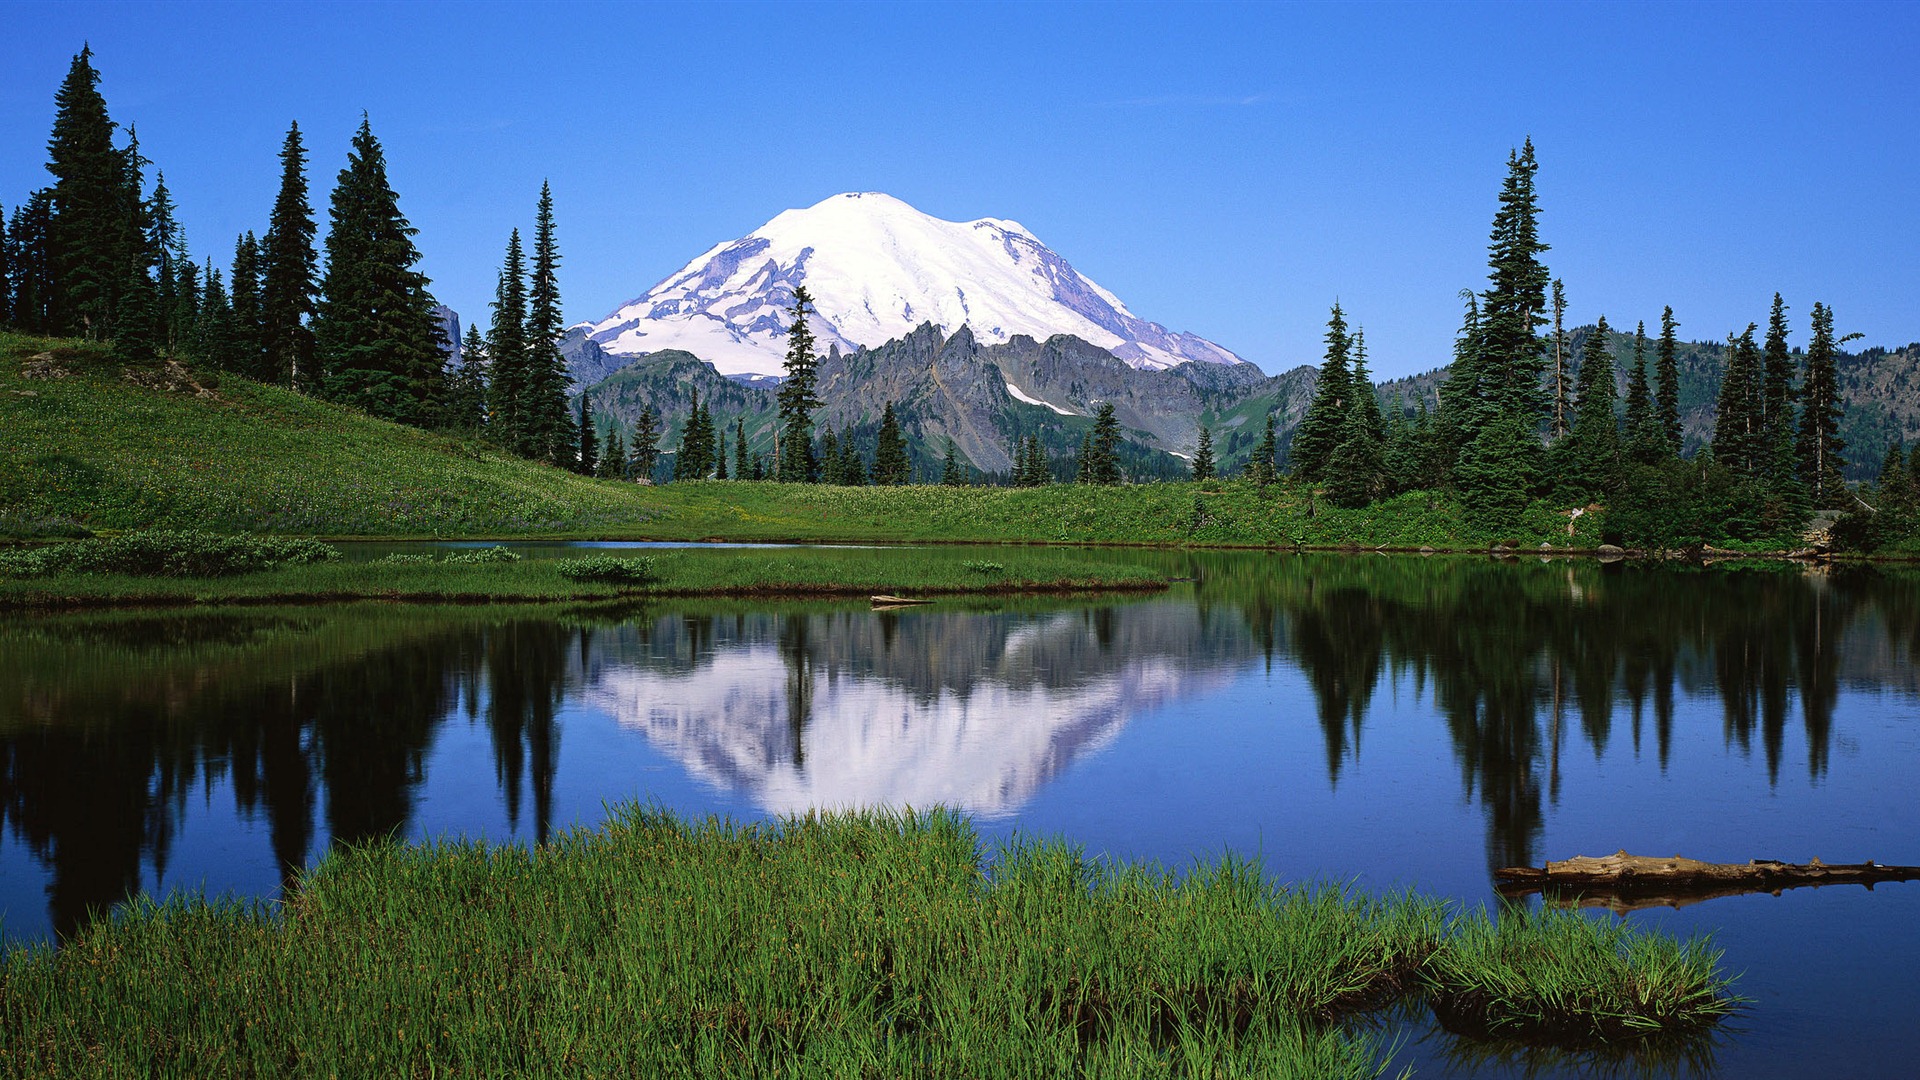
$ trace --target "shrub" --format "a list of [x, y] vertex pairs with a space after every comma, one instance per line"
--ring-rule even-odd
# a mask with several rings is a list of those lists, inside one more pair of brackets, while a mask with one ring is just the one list
[[435, 561], [432, 555], [425, 554], [395, 552], [374, 561], [384, 565], [413, 565], [430, 564]]
[[192, 530], [156, 529], [0, 554], [0, 573], [29, 577], [68, 573], [108, 573], [170, 577], [218, 577], [253, 572], [280, 566], [309, 564], [339, 558], [340, 552], [330, 545], [314, 540], [243, 536], [228, 536]]
[[475, 549], [448, 555], [443, 561], [448, 564], [470, 565], [494, 563], [507, 563], [520, 561], [521, 556], [502, 545], [495, 545], [487, 548]]
[[998, 562], [975, 560], [966, 560], [961, 563], [963, 571], [982, 576], [995, 576], [1004, 575], [1006, 571], [1005, 566]]
[[655, 559], [650, 556], [618, 557], [599, 555], [563, 560], [559, 563], [558, 572], [569, 580], [576, 581], [639, 585], [659, 580]]

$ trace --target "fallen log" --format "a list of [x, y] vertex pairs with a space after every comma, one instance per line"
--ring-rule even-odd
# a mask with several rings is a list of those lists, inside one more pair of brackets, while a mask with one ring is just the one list
[[880, 594], [871, 595], [871, 605], [876, 608], [915, 605], [927, 604], [932, 602], [926, 599], [910, 598]]
[[1742, 864], [1711, 863], [1679, 856], [1668, 858], [1629, 855], [1625, 850], [1604, 858], [1580, 856], [1539, 867], [1508, 867], [1494, 871], [1497, 891], [1509, 899], [1539, 893], [1554, 903], [1607, 908], [1621, 913], [1655, 906], [1680, 907], [1720, 897], [1765, 892], [1777, 895], [1785, 889], [1855, 883], [1871, 888], [1875, 883], [1920, 880], [1920, 866], [1892, 866], [1870, 861], [1852, 864], [1827, 864], [1816, 858], [1802, 865], [1773, 860], [1755, 860]]

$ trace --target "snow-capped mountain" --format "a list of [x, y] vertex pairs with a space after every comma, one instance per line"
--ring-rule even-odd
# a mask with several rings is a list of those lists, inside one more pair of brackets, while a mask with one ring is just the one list
[[999, 344], [1018, 334], [1041, 339], [1068, 333], [1109, 351], [1137, 368], [1160, 369], [1190, 361], [1238, 365], [1246, 361], [1211, 341], [1135, 317], [1117, 297], [1084, 276], [1017, 222], [994, 218], [954, 223], [927, 215], [891, 195], [870, 192], [838, 194], [806, 209], [787, 210], [744, 237], [718, 245], [600, 322], [580, 324], [585, 337], [613, 356], [631, 356], [674, 348], [695, 354], [726, 375], [777, 375], [782, 372], [793, 289], [803, 283], [812, 294], [817, 315], [811, 323], [821, 354], [836, 345], [843, 351], [884, 344], [928, 321], [955, 332], [964, 324], [982, 344]]

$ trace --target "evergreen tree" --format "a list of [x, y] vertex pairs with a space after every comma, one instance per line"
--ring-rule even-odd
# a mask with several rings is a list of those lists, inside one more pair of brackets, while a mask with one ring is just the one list
[[1442, 416], [1450, 439], [1458, 447], [1469, 441], [1496, 413], [1491, 378], [1486, 370], [1483, 329], [1478, 295], [1469, 290], [1462, 290], [1460, 296], [1464, 303], [1463, 324], [1456, 336], [1449, 374], [1439, 391]]
[[817, 360], [813, 351], [814, 337], [806, 322], [813, 300], [803, 285], [794, 290], [788, 353], [785, 362], [785, 378], [778, 392], [780, 425], [779, 458], [776, 468], [776, 479], [783, 482], [809, 482], [816, 477], [816, 465], [812, 458], [812, 412], [822, 404], [816, 394]]
[[1666, 456], [1666, 439], [1655, 413], [1646, 360], [1646, 336], [1643, 320], [1637, 325], [1634, 342], [1633, 365], [1629, 373], [1624, 423], [1629, 457], [1643, 464], [1654, 464]]
[[1807, 348], [1801, 394], [1803, 401], [1796, 451], [1801, 482], [1815, 509], [1835, 508], [1846, 489], [1840, 475], [1846, 464], [1842, 454], [1847, 443], [1837, 434], [1844, 410], [1838, 394], [1837, 363], [1839, 345], [1834, 336], [1832, 309], [1816, 301], [1812, 313], [1812, 336]]
[[249, 231], [237, 240], [231, 271], [231, 328], [235, 371], [261, 382], [273, 382], [277, 376], [266, 359], [260, 288], [259, 251], [253, 233]]
[[1615, 405], [1617, 383], [1610, 347], [1611, 330], [1603, 315], [1589, 336], [1576, 378], [1575, 414], [1568, 437], [1556, 446], [1554, 478], [1562, 489], [1580, 498], [1604, 498], [1618, 486], [1620, 460], [1618, 422]]
[[819, 453], [816, 457], [820, 481], [830, 485], [841, 485], [839, 444], [838, 437], [830, 425], [824, 431], [821, 440]]
[[628, 459], [624, 443], [617, 427], [609, 427], [598, 457], [596, 476], [605, 479], [622, 479], [627, 468]]
[[388, 182], [383, 151], [364, 116], [330, 201], [325, 273], [313, 328], [316, 362], [327, 396], [384, 418], [424, 426], [438, 419], [444, 359], [443, 333], [434, 314], [428, 279], [414, 268], [421, 257], [411, 238], [417, 233], [398, 209], [398, 197]]
[[1548, 271], [1538, 258], [1550, 248], [1539, 240], [1534, 148], [1529, 138], [1518, 155], [1510, 154], [1508, 176], [1503, 187], [1490, 238], [1489, 287], [1483, 292], [1481, 314], [1484, 391], [1497, 410], [1518, 419], [1523, 427], [1536, 426], [1547, 408], [1542, 387], [1542, 343], [1536, 332], [1546, 322]]
[[599, 441], [592, 417], [589, 393], [583, 390], [580, 400], [577, 426], [578, 442], [574, 465], [577, 472], [584, 476], [596, 476], [599, 470]]
[[1773, 300], [1763, 354], [1763, 383], [1760, 399], [1761, 419], [1758, 437], [1763, 445], [1759, 448], [1760, 466], [1776, 493], [1791, 502], [1804, 500], [1806, 491], [1798, 482], [1795, 430], [1793, 373], [1794, 363], [1787, 344], [1786, 308], [1780, 294], [1775, 292]]
[[718, 480], [728, 480], [727, 455], [724, 426], [717, 426], [715, 431], [713, 452], [714, 468], [714, 478]]
[[1675, 331], [1679, 325], [1673, 316], [1673, 309], [1669, 305], [1663, 309], [1661, 335], [1659, 340], [1656, 372], [1659, 384], [1656, 395], [1655, 419], [1663, 436], [1667, 456], [1678, 457], [1682, 448], [1682, 429], [1679, 408], [1678, 344]]
[[1489, 527], [1502, 528], [1516, 524], [1539, 482], [1541, 448], [1535, 431], [1517, 414], [1502, 415], [1482, 428], [1461, 451], [1453, 469], [1454, 482], [1474, 519]]
[[7, 234], [7, 246], [10, 252], [12, 301], [11, 320], [17, 331], [33, 334], [55, 333], [53, 260], [49, 245], [52, 209], [51, 189], [42, 189], [33, 193], [25, 204], [15, 209]]
[[165, 351], [172, 353], [184, 351], [197, 321], [198, 289], [195, 271], [187, 251], [184, 234], [177, 221], [175, 207], [164, 178], [164, 172], [158, 172], [152, 196], [147, 201], [144, 214], [146, 262], [152, 266], [162, 345]]
[[1272, 483], [1277, 479], [1276, 459], [1278, 454], [1274, 413], [1270, 409], [1265, 416], [1264, 435], [1253, 451], [1245, 471], [1247, 478], [1262, 486]]
[[874, 483], [884, 485], [899, 485], [908, 483], [911, 478], [911, 466], [905, 443], [892, 402], [885, 405], [876, 443], [873, 477]]
[[681, 442], [675, 457], [673, 476], [674, 480], [699, 480], [707, 478], [713, 469], [713, 427], [709, 413], [701, 403], [696, 389], [693, 393], [692, 405], [688, 421], [682, 430]]
[[1053, 479], [1051, 468], [1048, 461], [1046, 451], [1040, 436], [1036, 434], [1029, 437], [1027, 466], [1029, 481], [1032, 486], [1045, 486], [1051, 483]]
[[447, 381], [445, 425], [456, 431], [472, 433], [483, 431], [487, 423], [487, 347], [477, 326], [469, 324], [460, 349], [459, 364]]
[[1215, 474], [1215, 461], [1210, 428], [1203, 424], [1199, 431], [1197, 448], [1191, 464], [1192, 479], [1199, 481], [1212, 479]]
[[511, 232], [502, 268], [498, 274], [486, 349], [490, 362], [489, 431], [493, 438], [512, 452], [533, 457], [538, 451], [524, 407], [528, 397], [528, 368], [526, 268], [519, 232], [516, 228]]
[[1550, 438], [1556, 441], [1566, 436], [1569, 430], [1569, 402], [1566, 373], [1567, 340], [1564, 328], [1565, 299], [1563, 281], [1556, 278], [1552, 283], [1553, 335], [1553, 393]]
[[1352, 374], [1353, 411], [1360, 416], [1362, 424], [1375, 441], [1383, 442], [1386, 434], [1382, 413], [1379, 407], [1378, 397], [1366, 361], [1366, 352], [1363, 331], [1356, 331], [1353, 339], [1354, 347], [1354, 368]]
[[305, 151], [297, 122], [291, 124], [280, 151], [281, 181], [270, 215], [268, 230], [257, 251], [259, 340], [264, 365], [258, 377], [311, 392], [320, 390], [320, 373], [314, 365], [314, 334], [309, 322], [316, 315], [317, 261], [315, 247], [316, 223], [309, 199]]
[[1119, 427], [1112, 402], [1102, 402], [1096, 411], [1095, 423], [1084, 444], [1082, 471], [1086, 476], [1083, 482], [1109, 485], [1119, 483], [1122, 479], [1118, 463]]
[[659, 455], [658, 444], [661, 432], [659, 418], [649, 403], [643, 409], [635, 424], [628, 448], [628, 472], [631, 477], [648, 483], [652, 482], [656, 463]]
[[557, 276], [559, 261], [552, 198], [548, 184], [544, 182], [537, 207], [529, 290], [526, 334], [528, 349], [521, 417], [532, 456], [559, 462], [571, 455], [576, 434], [565, 407], [569, 377], [558, 343], [565, 332]]
[[[113, 146], [113, 129], [88, 47], [82, 47], [55, 96], [56, 116], [49, 142], [48, 171], [54, 175], [46, 233], [53, 290], [47, 298], [47, 331], [96, 339], [112, 337], [116, 330], [114, 316], [127, 290], [136, 287], [129, 270], [138, 256], [139, 222], [130, 219], [128, 177], [138, 150], [120, 151]], [[152, 317], [152, 297], [140, 298], [148, 319]], [[141, 339], [150, 338], [151, 326], [132, 328]], [[131, 347], [151, 356], [151, 343]], [[130, 199], [137, 204], [140, 192], [135, 186]]]
[[966, 472], [959, 462], [957, 446], [952, 438], [946, 438], [945, 443], [945, 455], [940, 482], [946, 486], [964, 486], [966, 482]]
[[1389, 495], [1417, 489], [1422, 486], [1421, 477], [1422, 448], [1419, 437], [1420, 433], [1408, 418], [1403, 400], [1397, 393], [1393, 404], [1385, 413], [1385, 435], [1382, 459], [1386, 491]]
[[1325, 336], [1326, 352], [1319, 373], [1315, 396], [1293, 435], [1290, 456], [1294, 474], [1314, 484], [1324, 480], [1328, 460], [1341, 438], [1346, 416], [1356, 399], [1354, 382], [1350, 369], [1351, 341], [1340, 305], [1336, 303], [1332, 309]]
[[734, 443], [734, 478], [741, 480], [756, 478], [751, 476], [752, 468], [749, 460], [746, 435], [744, 427], [744, 417], [736, 420]]
[[197, 317], [193, 337], [192, 351], [198, 359], [220, 370], [235, 371], [239, 360], [235, 352], [232, 331], [232, 314], [222, 275], [209, 259], [206, 267], [200, 301], [196, 307]]
[[[1328, 499], [1338, 505], [1351, 508], [1363, 507], [1384, 494], [1386, 489], [1386, 468], [1384, 446], [1380, 437], [1367, 421], [1364, 410], [1357, 407], [1350, 410], [1342, 428], [1340, 442], [1327, 462], [1325, 488]], [[1356, 393], [1372, 394], [1356, 389]]]
[[1762, 357], [1754, 340], [1755, 324], [1751, 324], [1739, 338], [1728, 336], [1728, 359], [1719, 394], [1712, 448], [1715, 461], [1750, 479], [1763, 473], [1765, 443], [1762, 435]]
[[851, 428], [843, 426], [839, 440], [839, 452], [840, 456], [838, 465], [839, 483], [849, 486], [863, 486], [868, 482], [864, 463], [854, 440]]

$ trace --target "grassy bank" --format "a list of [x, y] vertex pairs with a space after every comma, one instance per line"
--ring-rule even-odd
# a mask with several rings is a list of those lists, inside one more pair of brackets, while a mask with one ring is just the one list
[[1230, 860], [1182, 875], [1089, 860], [1064, 843], [1018, 843], [986, 860], [967, 821], [947, 814], [813, 818], [772, 826], [686, 825], [663, 813], [624, 808], [600, 830], [571, 833], [541, 848], [389, 845], [332, 854], [274, 906], [145, 904], [93, 925], [63, 947], [16, 950], [0, 971], [0, 1066], [8, 1075], [263, 1075], [1028, 1076], [1041, 1075], [1374, 1077], [1382, 1071], [1381, 1047], [1348, 1020], [1396, 1001], [1421, 1000], [1497, 1035], [1590, 1046], [1701, 1032], [1734, 1007], [1710, 950], [1559, 912], [1493, 924], [1411, 895], [1376, 899], [1338, 889], [1279, 889], [1252, 864]]
[[161, 576], [120, 573], [58, 573], [30, 576], [8, 575], [0, 564], [0, 608], [291, 602], [375, 599], [426, 602], [483, 602], [593, 601], [651, 597], [862, 597], [879, 593], [914, 596], [1150, 590], [1166, 586], [1164, 573], [1118, 558], [1088, 558], [1084, 552], [1036, 548], [995, 551], [990, 560], [964, 548], [693, 549], [671, 549], [619, 561], [647, 569], [626, 581], [571, 575], [585, 560], [518, 559], [486, 549], [455, 554], [404, 556], [368, 562], [320, 561], [224, 576]]

